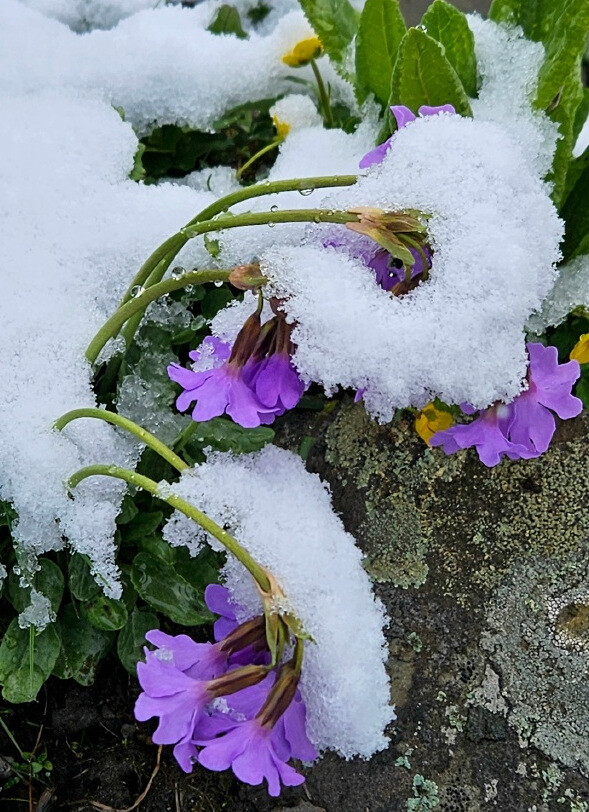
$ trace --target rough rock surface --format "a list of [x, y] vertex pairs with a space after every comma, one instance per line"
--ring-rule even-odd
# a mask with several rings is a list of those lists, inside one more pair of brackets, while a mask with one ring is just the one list
[[[309, 801], [328, 812], [393, 812], [397, 810], [472, 812], [482, 809], [583, 812], [589, 810], [589, 525], [587, 424], [582, 417], [561, 425], [551, 449], [540, 460], [504, 462], [493, 470], [482, 467], [473, 451], [449, 457], [427, 448], [413, 430], [410, 415], [401, 416], [392, 424], [380, 426], [367, 417], [361, 405], [347, 404], [321, 425], [321, 417], [290, 429], [280, 440], [292, 447], [302, 436], [316, 437], [306, 462], [331, 483], [336, 508], [365, 551], [367, 566], [393, 619], [388, 631], [392, 695], [399, 717], [391, 730], [392, 745], [369, 762], [345, 761], [329, 755], [308, 772]], [[276, 809], [276, 804], [256, 794], [256, 809]]]

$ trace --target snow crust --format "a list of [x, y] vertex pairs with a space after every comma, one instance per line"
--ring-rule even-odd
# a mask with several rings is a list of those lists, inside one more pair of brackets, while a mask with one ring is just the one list
[[[307, 473], [299, 456], [270, 445], [258, 453], [238, 456], [216, 453], [209, 455], [207, 462], [185, 473], [171, 491], [206, 510], [207, 514], [233, 534], [255, 559], [273, 573], [284, 590], [288, 602], [314, 640], [306, 645], [301, 688], [307, 707], [307, 733], [319, 749], [334, 749], [347, 758], [357, 755], [368, 757], [389, 744], [383, 730], [394, 717], [390, 704], [388, 678], [384, 666], [387, 656], [383, 627], [387, 622], [382, 604], [372, 593], [370, 580], [362, 566], [362, 554], [333, 511], [328, 487], [314, 474]], [[251, 577], [231, 555], [224, 570], [227, 585], [244, 611], [243, 620], [261, 612], [261, 604]], [[219, 550], [221, 545], [178, 511], [169, 520], [164, 535], [170, 543], [195, 545], [206, 541]]]
[[[312, 36], [313, 32], [301, 11], [289, 12], [264, 36], [252, 31], [247, 41], [228, 35], [216, 35], [206, 30], [214, 15], [216, 4], [206, 2], [191, 8], [162, 5], [133, 14], [108, 31], [94, 30], [80, 37], [55, 20], [43, 16], [13, 0], [4, 0], [0, 7], [0, 28], [3, 44], [0, 54], [0, 73], [15, 92], [35, 90], [42, 86], [76, 89], [83, 92], [100, 90], [113, 106], [120, 107], [141, 135], [157, 124], [176, 123], [207, 131], [226, 110], [252, 100], [269, 98], [292, 90], [292, 83], [286, 80], [294, 71], [282, 62], [282, 57], [300, 40]], [[326, 59], [322, 59], [322, 69], [337, 95], [355, 106], [351, 87], [338, 78]], [[296, 70], [298, 78], [311, 78], [310, 67]]]

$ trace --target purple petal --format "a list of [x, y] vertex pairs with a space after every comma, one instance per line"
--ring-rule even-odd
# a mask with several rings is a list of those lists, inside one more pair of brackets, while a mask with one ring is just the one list
[[295, 699], [287, 709], [282, 718], [284, 729], [284, 735], [290, 746], [292, 757], [307, 761], [314, 761], [318, 756], [317, 750], [307, 737], [305, 726], [306, 720], [306, 709], [304, 703]]
[[175, 745], [173, 750], [173, 754], [181, 769], [186, 773], [191, 773], [193, 770], [193, 766], [197, 758], [197, 751], [192, 739], [192, 731]]
[[198, 753], [198, 760], [200, 764], [208, 769], [215, 771], [221, 771], [229, 768], [236, 757], [241, 754], [247, 745], [247, 739], [243, 737], [245, 724], [242, 724], [226, 733], [220, 737], [207, 742], [203, 749]]
[[231, 766], [234, 773], [239, 780], [250, 785], [258, 785], [262, 783], [264, 777], [268, 777], [268, 783], [272, 782], [274, 787], [277, 783], [280, 792], [280, 784], [277, 771], [273, 766], [272, 761], [265, 746], [265, 743], [261, 741], [247, 747], [233, 760]]
[[556, 426], [554, 418], [551, 412], [537, 401], [531, 393], [525, 392], [513, 401], [513, 417], [509, 429], [509, 436], [512, 441], [527, 446], [532, 446], [532, 450], [542, 453], [547, 450], [554, 434]]
[[221, 617], [214, 624], [213, 628], [215, 640], [218, 642], [223, 639], [237, 627], [238, 623], [237, 621], [230, 620], [229, 618]]
[[228, 404], [226, 410], [227, 414], [237, 423], [246, 428], [251, 428], [258, 427], [261, 423], [260, 415], [265, 415], [269, 416], [273, 414], [272, 409], [263, 406], [241, 378], [237, 378], [232, 383], [228, 390]]
[[230, 593], [228, 588], [220, 584], [209, 584], [206, 588], [204, 593], [205, 603], [210, 611], [227, 619], [236, 620], [236, 605], [230, 599]]
[[455, 108], [450, 104], [444, 104], [446, 105], [434, 106], [423, 105], [419, 107], [418, 112], [420, 116], [424, 117], [436, 115], [443, 113], [456, 114]]
[[157, 629], [148, 632], [145, 636], [146, 640], [161, 649], [171, 652], [173, 656], [173, 663], [175, 667], [181, 671], [184, 671], [204, 657], [204, 650], [208, 644], [197, 644], [188, 636], [184, 634], [173, 636], [167, 634]]
[[217, 367], [229, 359], [231, 352], [231, 345], [215, 336], [206, 336], [197, 349], [190, 352], [189, 356], [193, 362], [197, 363], [205, 361], [210, 363], [210, 368]]
[[148, 695], [156, 698], [170, 696], [179, 692], [191, 690], [195, 681], [189, 678], [170, 661], [164, 662], [157, 658], [151, 651], [146, 654], [147, 659], [146, 663], [138, 662], [137, 667], [137, 674], [140, 685]]
[[367, 168], [375, 164], [378, 164], [382, 162], [391, 145], [391, 139], [389, 139], [364, 155], [359, 164], [359, 168]]
[[390, 109], [396, 120], [398, 129], [402, 128], [416, 119], [416, 115], [407, 107], [403, 105], [395, 105], [390, 107]]

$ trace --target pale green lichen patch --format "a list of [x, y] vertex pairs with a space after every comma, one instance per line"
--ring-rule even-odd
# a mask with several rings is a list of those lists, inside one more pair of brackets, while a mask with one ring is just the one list
[[483, 634], [481, 645], [502, 678], [502, 693], [509, 706], [506, 719], [517, 731], [523, 745], [534, 744], [545, 753], [567, 766], [589, 772], [589, 649], [586, 638], [586, 601], [589, 588], [589, 567], [586, 555], [569, 560], [544, 559], [523, 563], [515, 567], [511, 575], [497, 591], [494, 601], [487, 614], [488, 631]]

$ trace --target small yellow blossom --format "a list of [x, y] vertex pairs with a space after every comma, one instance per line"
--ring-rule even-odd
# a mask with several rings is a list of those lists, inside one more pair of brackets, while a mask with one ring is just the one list
[[430, 445], [430, 440], [436, 432], [449, 428], [454, 422], [452, 415], [448, 412], [437, 408], [434, 404], [430, 402], [421, 411], [415, 421], [415, 430], [428, 446]]
[[289, 132], [291, 128], [290, 124], [284, 121], [282, 121], [276, 116], [272, 116], [272, 120], [278, 137], [283, 140]]
[[582, 335], [570, 354], [570, 359], [578, 361], [581, 364], [589, 363], [589, 333]]
[[321, 43], [318, 37], [314, 36], [300, 41], [287, 53], [282, 57], [282, 61], [290, 67], [300, 67], [308, 64], [311, 60], [315, 59], [321, 55], [322, 49]]

